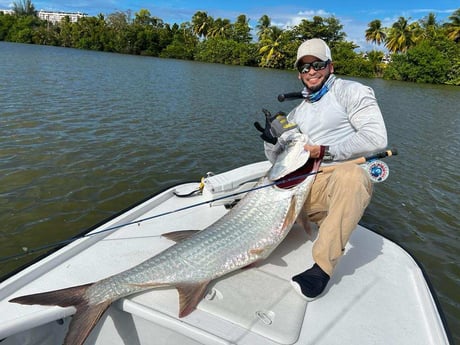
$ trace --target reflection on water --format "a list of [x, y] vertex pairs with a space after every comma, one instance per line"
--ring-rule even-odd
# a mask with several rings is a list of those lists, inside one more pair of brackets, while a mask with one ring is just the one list
[[[262, 119], [261, 109], [289, 111], [296, 102], [277, 103], [276, 96], [280, 93], [300, 90], [295, 72], [270, 70], [92, 52], [69, 49], [25, 45], [0, 42], [0, 188], [1, 256], [17, 254], [24, 247], [30, 248], [67, 238], [147, 196], [178, 182], [197, 180], [208, 171], [218, 172], [263, 159], [262, 143], [252, 123]], [[364, 217], [362, 223], [395, 240], [411, 251], [426, 268], [439, 295], [453, 331], [460, 329], [459, 272], [458, 209], [459, 176], [456, 156], [459, 145], [460, 123], [458, 113], [460, 106], [460, 88], [413, 84], [371, 79], [362, 81], [374, 88], [386, 120], [390, 145], [398, 148], [399, 156], [387, 160], [391, 170], [389, 180], [376, 186], [373, 200]], [[0, 276], [23, 264], [26, 260], [14, 260], [0, 266]]]

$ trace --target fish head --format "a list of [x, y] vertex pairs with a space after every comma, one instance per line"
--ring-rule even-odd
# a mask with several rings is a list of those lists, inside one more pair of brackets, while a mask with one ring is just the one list
[[309, 151], [304, 150], [304, 145], [306, 145], [308, 141], [305, 135], [295, 130], [290, 131], [286, 132], [278, 140], [280, 146], [280, 150], [273, 164], [268, 173], [268, 180], [275, 181], [304, 166], [310, 157]]

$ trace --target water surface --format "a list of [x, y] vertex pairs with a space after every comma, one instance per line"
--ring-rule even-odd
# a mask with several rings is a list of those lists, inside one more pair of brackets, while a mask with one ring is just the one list
[[[191, 62], [0, 42], [0, 244], [0, 256], [4, 257], [67, 238], [146, 197], [176, 183], [199, 179], [208, 171], [219, 172], [264, 159], [262, 142], [252, 124], [263, 119], [261, 109], [289, 111], [296, 102], [279, 103], [275, 98], [279, 93], [297, 91], [301, 88], [294, 72]], [[386, 160], [391, 169], [389, 180], [376, 186], [373, 199], [361, 222], [403, 245], [423, 264], [435, 288], [456, 340], [460, 340], [460, 317], [459, 218], [458, 214], [459, 166], [457, 159], [460, 133], [460, 88], [454, 87], [393, 82], [376, 79], [358, 79], [374, 88], [386, 121], [390, 145], [398, 148], [399, 156]], [[34, 256], [1, 263], [0, 276], [24, 264]]]

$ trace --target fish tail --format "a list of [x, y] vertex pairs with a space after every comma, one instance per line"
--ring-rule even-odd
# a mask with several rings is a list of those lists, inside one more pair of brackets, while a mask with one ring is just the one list
[[76, 308], [76, 312], [71, 321], [68, 332], [64, 341], [64, 345], [82, 345], [107, 308], [109, 307], [112, 301], [110, 300], [97, 304], [90, 304], [86, 295], [86, 291], [92, 284], [84, 285], [47, 292], [23, 296], [12, 299], [10, 302], [29, 305], [49, 305], [65, 307], [70, 307], [72, 306]]

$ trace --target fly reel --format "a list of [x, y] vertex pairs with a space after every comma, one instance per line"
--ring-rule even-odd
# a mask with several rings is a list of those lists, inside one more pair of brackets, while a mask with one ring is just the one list
[[372, 182], [377, 183], [385, 181], [388, 178], [389, 174], [389, 169], [388, 165], [384, 162], [380, 160], [374, 160], [367, 162], [365, 166], [365, 169], [368, 173]]

